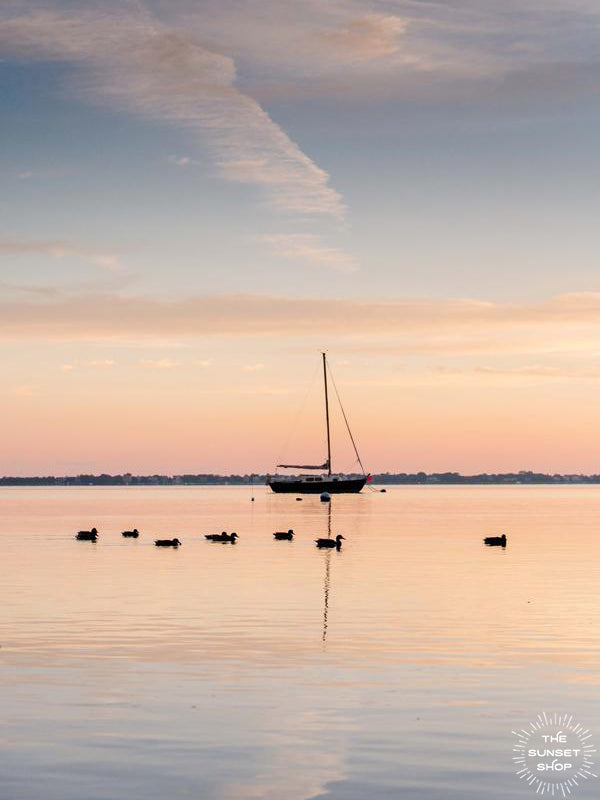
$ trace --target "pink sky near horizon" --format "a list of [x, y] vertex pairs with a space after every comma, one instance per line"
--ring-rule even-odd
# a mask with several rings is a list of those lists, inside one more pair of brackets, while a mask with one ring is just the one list
[[[80, 359], [67, 364], [47, 364], [35, 382], [16, 381], [4, 397], [3, 474], [73, 474], [84, 472], [182, 473], [187, 472], [247, 473], [272, 471], [278, 459], [301, 463], [321, 463], [326, 455], [319, 353], [288, 356], [267, 351], [261, 362], [235, 363], [232, 358], [198, 363], [187, 354], [178, 358], [161, 354], [124, 364], [122, 350], [113, 359]], [[366, 359], [362, 357], [338, 359], [330, 352], [333, 372], [366, 468], [371, 471], [460, 471], [464, 473], [534, 469], [549, 472], [595, 472], [600, 435], [595, 433], [597, 379], [533, 372], [448, 371], [409, 364], [395, 358]], [[346, 472], [358, 468], [332, 390], [333, 466]]]

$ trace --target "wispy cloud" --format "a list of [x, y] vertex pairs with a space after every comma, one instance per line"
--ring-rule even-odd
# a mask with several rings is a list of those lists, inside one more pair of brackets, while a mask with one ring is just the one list
[[35, 384], [21, 384], [13, 387], [13, 393], [20, 397], [36, 397], [39, 393], [39, 386]]
[[6, 293], [21, 295], [29, 295], [41, 297], [50, 297], [58, 295], [60, 292], [55, 286], [41, 285], [31, 285], [21, 284], [4, 281], [0, 281], [0, 289], [4, 289]]
[[140, 360], [140, 364], [145, 367], [164, 370], [165, 369], [171, 369], [179, 367], [183, 365], [183, 362], [166, 358], [156, 359], [145, 358]]
[[559, 363], [543, 365], [504, 367], [481, 366], [465, 367], [437, 366], [433, 368], [417, 364], [404, 369], [381, 373], [375, 377], [363, 376], [344, 381], [345, 386], [355, 386], [377, 388], [424, 387], [458, 387], [464, 392], [468, 392], [471, 388], [482, 387], [497, 389], [508, 387], [512, 390], [517, 387], [539, 387], [549, 383], [564, 384], [581, 384], [594, 383], [600, 380], [600, 371], [592, 366], [583, 366], [579, 368], [572, 368]]
[[199, 161], [189, 156], [183, 156], [172, 154], [167, 157], [168, 164], [169, 163], [179, 167], [185, 167], [192, 166], [200, 164]]
[[5, 12], [0, 33], [0, 51], [33, 58], [69, 61], [87, 67], [86, 98], [91, 95], [114, 106], [195, 130], [208, 145], [223, 177], [228, 180], [253, 183], [263, 188], [270, 204], [282, 210], [302, 214], [322, 214], [339, 217], [345, 212], [341, 197], [329, 184], [329, 175], [314, 163], [256, 101], [236, 87], [236, 69], [232, 58], [208, 49], [185, 30], [174, 30], [147, 16], [124, 14], [105, 15], [88, 11], [65, 13], [38, 10], [18, 17]]
[[112, 368], [116, 362], [112, 359], [95, 359], [93, 360], [68, 362], [61, 365], [61, 371], [70, 372], [80, 368], [105, 369]]
[[[0, 303], [0, 339], [87, 340], [152, 340], [177, 341], [208, 336], [245, 336], [334, 337], [340, 340], [339, 352], [436, 354], [493, 352], [600, 353], [600, 293], [562, 295], [536, 303], [498, 303], [467, 299], [433, 300], [390, 299], [386, 301], [279, 297], [241, 294], [196, 296], [177, 300], [107, 293], [68, 296], [39, 301], [24, 298]], [[167, 357], [165, 366], [173, 364]]]
[[113, 253], [100, 252], [59, 240], [34, 240], [0, 239], [0, 255], [11, 256], [34, 254], [42, 255], [57, 259], [63, 259], [67, 258], [83, 260], [103, 268], [111, 270], [118, 268], [120, 262], [118, 256]]
[[600, 378], [600, 369], [596, 368], [567, 366], [563, 365], [545, 365], [536, 364], [511, 367], [477, 366], [466, 368], [459, 368], [437, 367], [434, 372], [445, 375], [475, 376], [497, 378], [518, 378], [565, 379], [569, 380], [578, 379], [591, 379], [595, 380]]
[[24, 169], [17, 172], [16, 176], [18, 180], [25, 181], [41, 178], [47, 178], [63, 176], [69, 172], [65, 169]]
[[247, 364], [242, 367], [242, 370], [246, 372], [253, 372], [262, 371], [265, 367], [264, 363], [255, 363]]
[[447, 103], [449, 99], [474, 101], [487, 106], [527, 97], [534, 102], [555, 102], [561, 98], [572, 98], [573, 92], [597, 95], [599, 69], [596, 53], [600, 8], [595, 0], [522, 0], [509, 6], [493, 0], [452, 0], [446, 3], [399, 0], [369, 4], [348, 0], [325, 3], [314, 0], [261, 1], [261, 14], [255, 13], [252, 4], [206, 2], [199, 6], [192, 0], [169, 4], [175, 18], [245, 65], [245, 85], [254, 97], [267, 99], [316, 97], [349, 98], [397, 102], [401, 99]]
[[341, 249], [324, 245], [320, 236], [313, 234], [266, 234], [256, 237], [258, 241], [268, 246], [272, 253], [276, 256], [301, 262], [314, 266], [319, 266], [347, 273], [356, 271], [359, 267], [354, 259]]
[[321, 38], [332, 50], [338, 50], [345, 56], [371, 59], [395, 53], [399, 48], [399, 37], [406, 32], [408, 21], [400, 16], [371, 13], [351, 19], [343, 27], [322, 33]]

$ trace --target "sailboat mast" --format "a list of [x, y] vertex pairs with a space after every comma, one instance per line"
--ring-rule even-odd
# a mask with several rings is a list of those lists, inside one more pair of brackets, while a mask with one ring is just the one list
[[327, 452], [328, 456], [327, 460], [328, 470], [328, 475], [332, 474], [331, 465], [331, 453], [330, 430], [329, 408], [328, 397], [327, 367], [326, 360], [326, 353], [322, 352], [323, 364], [324, 383], [325, 403], [326, 420], [327, 436]]

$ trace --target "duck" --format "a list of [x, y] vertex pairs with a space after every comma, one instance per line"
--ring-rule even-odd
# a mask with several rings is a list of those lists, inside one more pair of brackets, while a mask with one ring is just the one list
[[500, 535], [502, 536], [496, 537], [488, 537], [484, 538], [484, 543], [489, 546], [500, 546], [505, 548], [507, 543], [507, 538], [505, 534]]
[[204, 536], [208, 541], [217, 542], [230, 542], [234, 543], [238, 536], [235, 532], [229, 534], [224, 531], [220, 534], [209, 534]]
[[226, 541], [228, 537], [228, 533], [224, 531], [219, 534], [209, 534], [205, 535], [205, 539], [209, 541]]
[[155, 540], [154, 544], [158, 547], [174, 547], [176, 548], [182, 544], [178, 537], [173, 539], [163, 539]]
[[225, 530], [219, 534], [209, 534], [205, 535], [205, 539], [209, 541], [228, 541], [229, 536]]
[[96, 541], [98, 536], [98, 530], [94, 527], [88, 531], [83, 531], [85, 530], [79, 531], [76, 535], [76, 539], [86, 541]]
[[345, 539], [344, 535], [338, 534], [335, 539], [327, 538], [320, 538], [315, 541], [318, 548], [335, 548], [339, 551], [341, 548], [341, 540]]
[[273, 533], [274, 538], [277, 540], [287, 540], [291, 541], [294, 537], [294, 533], [293, 529], [289, 529], [287, 532], [283, 531], [278, 531]]
[[139, 532], [137, 528], [132, 529], [134, 530], [128, 531], [124, 531], [122, 532], [122, 536], [128, 538], [138, 538], [139, 536]]

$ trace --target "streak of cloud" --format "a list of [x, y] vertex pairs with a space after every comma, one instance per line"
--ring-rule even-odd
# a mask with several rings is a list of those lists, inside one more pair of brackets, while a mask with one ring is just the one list
[[103, 369], [110, 369], [116, 364], [115, 360], [111, 359], [92, 359], [94, 360], [82, 361], [76, 361], [65, 363], [61, 365], [61, 370], [65, 372], [70, 372], [80, 368]]
[[344, 55], [348, 55], [362, 59], [370, 59], [392, 54], [398, 51], [399, 45], [398, 38], [405, 33], [408, 25], [407, 20], [397, 16], [371, 13], [353, 19], [339, 29], [322, 33], [322, 39], [332, 50], [338, 50]]
[[142, 366], [151, 368], [156, 369], [171, 369], [176, 368], [182, 366], [182, 362], [166, 358], [156, 359], [152, 359], [146, 358], [139, 361]]
[[104, 253], [59, 240], [34, 240], [0, 239], [0, 256], [14, 256], [34, 254], [46, 256], [56, 259], [63, 259], [68, 258], [84, 260], [100, 267], [111, 270], [118, 268], [120, 263], [118, 256], [112, 253]]
[[275, 256], [298, 261], [314, 266], [319, 266], [345, 273], [355, 272], [358, 268], [356, 261], [340, 248], [330, 247], [323, 244], [320, 236], [313, 234], [265, 234], [257, 237], [258, 241], [268, 246]]
[[256, 184], [263, 189], [271, 205], [286, 212], [343, 216], [344, 207], [341, 197], [329, 184], [329, 175], [314, 163], [256, 101], [236, 87], [236, 69], [232, 58], [206, 48], [185, 31], [172, 29], [149, 17], [115, 13], [110, 16], [90, 11], [65, 13], [38, 10], [16, 17], [5, 11], [0, 32], [0, 52], [33, 59], [53, 59], [74, 63], [87, 68], [86, 97], [91, 95], [108, 104], [196, 131], [208, 145], [222, 177], [232, 181]]
[[467, 299], [431, 300], [369, 300], [298, 298], [240, 294], [206, 295], [174, 300], [143, 296], [136, 297], [107, 293], [66, 296], [36, 302], [27, 297], [0, 303], [0, 340], [157, 340], [171, 341], [220, 336], [336, 337], [341, 340], [338, 351], [379, 353], [400, 352], [419, 354], [485, 352], [569, 352], [588, 353], [600, 351], [600, 293], [560, 295], [537, 303], [499, 303]]
[[13, 387], [13, 393], [19, 397], [26, 398], [34, 397], [38, 396], [39, 392], [39, 386], [35, 384], [21, 384]]
[[497, 367], [484, 365], [469, 367], [456, 367], [438, 366], [433, 369], [434, 374], [442, 376], [457, 376], [461, 377], [511, 379], [515, 378], [566, 379], [600, 379], [600, 369], [550, 364], [548, 365], [535, 364], [531, 365], [508, 367]]

